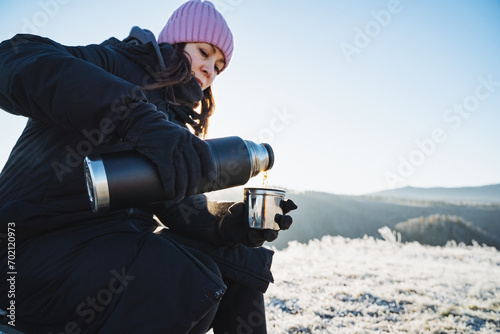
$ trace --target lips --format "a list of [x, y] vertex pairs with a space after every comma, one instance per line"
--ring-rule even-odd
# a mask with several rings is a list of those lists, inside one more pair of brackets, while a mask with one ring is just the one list
[[203, 87], [203, 83], [200, 79], [196, 78], [197, 82], [199, 83], [200, 87]]

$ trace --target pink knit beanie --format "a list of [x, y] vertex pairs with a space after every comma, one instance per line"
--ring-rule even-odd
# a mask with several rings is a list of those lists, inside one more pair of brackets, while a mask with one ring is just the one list
[[171, 44], [178, 43], [202, 42], [211, 44], [219, 48], [222, 52], [225, 58], [225, 65], [221, 72], [227, 67], [231, 59], [233, 51], [233, 36], [225, 20], [210, 1], [190, 0], [183, 4], [173, 13], [160, 33], [158, 37], [158, 43], [167, 43]]

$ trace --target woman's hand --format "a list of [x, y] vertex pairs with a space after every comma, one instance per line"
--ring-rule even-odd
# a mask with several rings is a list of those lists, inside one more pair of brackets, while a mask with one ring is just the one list
[[143, 154], [155, 163], [158, 169], [165, 193], [168, 199], [172, 199], [178, 202], [184, 198], [195, 194], [202, 175], [210, 181], [214, 180], [216, 173], [216, 165], [215, 160], [208, 144], [194, 135], [188, 130], [168, 121], [161, 112], [152, 112], [138, 120], [132, 125], [125, 138], [138, 151]]
[[[241, 244], [251, 247], [260, 247], [265, 241], [269, 242], [275, 240], [278, 236], [278, 231], [267, 229], [262, 230], [250, 228], [248, 221], [248, 210], [246, 204], [242, 202], [238, 202], [229, 207], [227, 214], [220, 220], [218, 231], [221, 241], [226, 245], [234, 246]], [[290, 211], [297, 209], [297, 207], [293, 201], [289, 199], [281, 201], [280, 206], [283, 211], [283, 215], [276, 214], [275, 220], [281, 230], [287, 230], [292, 224], [293, 220], [291, 216], [287, 215]]]

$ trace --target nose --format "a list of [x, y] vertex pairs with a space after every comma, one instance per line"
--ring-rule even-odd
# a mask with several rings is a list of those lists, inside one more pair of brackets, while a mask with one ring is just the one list
[[208, 62], [204, 64], [202, 68], [202, 71], [206, 77], [210, 79], [211, 78], [214, 76], [215, 71], [214, 66], [215, 65]]

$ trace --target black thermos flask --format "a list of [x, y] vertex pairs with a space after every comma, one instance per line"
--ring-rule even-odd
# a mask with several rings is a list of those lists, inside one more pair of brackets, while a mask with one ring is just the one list
[[[158, 171], [155, 164], [147, 158], [136, 151], [122, 151], [99, 155], [87, 156], [84, 160], [84, 170], [90, 204], [94, 213], [130, 207], [135, 207], [167, 200], [162, 185]], [[207, 140], [216, 162], [217, 173], [214, 182], [202, 177], [197, 192], [202, 193], [229, 188], [246, 184], [248, 180], [263, 171], [271, 169], [274, 163], [274, 154], [270, 144], [259, 144], [234, 136]]]

